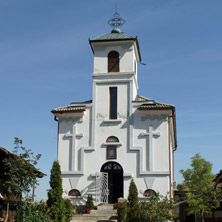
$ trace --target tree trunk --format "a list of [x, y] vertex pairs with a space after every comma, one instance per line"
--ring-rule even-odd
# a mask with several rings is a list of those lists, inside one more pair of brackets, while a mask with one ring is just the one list
[[197, 213], [195, 211], [195, 222], [197, 222]]
[[7, 206], [6, 217], [4, 221], [5, 222], [9, 221], [8, 220], [9, 210], [9, 203], [7, 203]]
[[201, 218], [202, 222], [204, 222], [204, 214], [202, 210], [201, 214]]

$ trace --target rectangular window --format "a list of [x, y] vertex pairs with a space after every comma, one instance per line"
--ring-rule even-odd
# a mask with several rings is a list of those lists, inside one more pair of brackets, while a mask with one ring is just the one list
[[116, 146], [107, 146], [107, 159], [116, 159]]
[[110, 119], [117, 119], [117, 87], [110, 87]]

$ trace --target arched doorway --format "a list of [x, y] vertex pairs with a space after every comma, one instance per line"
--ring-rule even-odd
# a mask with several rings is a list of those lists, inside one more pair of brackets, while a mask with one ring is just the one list
[[108, 173], [108, 188], [109, 190], [108, 203], [115, 203], [119, 197], [123, 197], [123, 170], [121, 165], [115, 162], [111, 161], [104, 164], [101, 169], [101, 172], [105, 172]]

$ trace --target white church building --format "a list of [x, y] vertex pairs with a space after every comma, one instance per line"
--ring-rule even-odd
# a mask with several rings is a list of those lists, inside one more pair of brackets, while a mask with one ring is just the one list
[[151, 194], [158, 192], [163, 195], [173, 196], [174, 172], [174, 152], [177, 146], [176, 137], [175, 106], [161, 103], [138, 94], [137, 69], [137, 64], [141, 62], [141, 57], [138, 40], [115, 27], [110, 33], [102, 35], [89, 41], [94, 57], [94, 67], [92, 75], [93, 81], [92, 100], [81, 102], [74, 102], [67, 106], [55, 108], [51, 111], [58, 122], [58, 160], [61, 166], [63, 185], [63, 196], [70, 198], [75, 205], [85, 204], [88, 194], [92, 195], [96, 204], [103, 203], [115, 203], [119, 197], [127, 198], [130, 182], [132, 178], [136, 184], [141, 199]]

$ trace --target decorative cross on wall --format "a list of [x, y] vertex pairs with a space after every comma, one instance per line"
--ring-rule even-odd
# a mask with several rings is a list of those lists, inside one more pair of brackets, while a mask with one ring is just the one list
[[153, 131], [153, 127], [150, 125], [148, 128], [148, 132], [144, 133], [142, 133], [138, 134], [142, 137], [144, 137], [148, 136], [149, 138], [150, 139], [146, 142], [148, 143], [146, 147], [145, 154], [146, 152], [146, 157], [148, 156], [148, 158], [143, 157], [142, 157], [145, 161], [145, 165], [146, 171], [153, 171], [153, 164], [154, 156], [153, 141], [153, 137], [159, 137], [160, 135], [160, 133], [159, 132], [155, 132]]
[[82, 137], [83, 136], [82, 132], [81, 134], [77, 134], [76, 131], [76, 126], [73, 126], [72, 133], [69, 134], [65, 134], [65, 137], [71, 137], [71, 146], [69, 163], [69, 170], [72, 171], [78, 171], [77, 156], [76, 142], [76, 138]]

